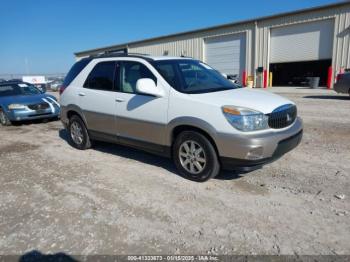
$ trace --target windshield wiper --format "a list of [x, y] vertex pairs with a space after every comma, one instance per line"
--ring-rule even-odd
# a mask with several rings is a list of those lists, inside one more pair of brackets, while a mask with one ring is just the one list
[[222, 87], [220, 88], [210, 89], [198, 90], [192, 91], [188, 91], [185, 93], [190, 94], [200, 94], [207, 93], [216, 92], [230, 90], [237, 89], [234, 87]]
[[211, 89], [207, 91], [210, 92], [217, 92], [221, 91], [232, 90], [236, 88], [228, 87], [221, 87], [223, 88]]

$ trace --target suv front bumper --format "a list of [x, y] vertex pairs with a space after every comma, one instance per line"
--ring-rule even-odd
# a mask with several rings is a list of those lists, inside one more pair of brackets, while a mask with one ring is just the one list
[[303, 132], [303, 126], [301, 118], [297, 118], [295, 122], [290, 126], [283, 130], [274, 129], [269, 132], [257, 134], [237, 135], [219, 135], [217, 138], [217, 143], [221, 164], [223, 169], [242, 171], [251, 171], [260, 168], [265, 164], [271, 163], [298, 146], [302, 138]]

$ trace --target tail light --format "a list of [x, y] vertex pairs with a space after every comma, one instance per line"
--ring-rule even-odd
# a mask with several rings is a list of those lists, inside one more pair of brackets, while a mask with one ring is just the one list
[[60, 86], [59, 90], [59, 94], [62, 95], [62, 94], [66, 88], [63, 84], [62, 86]]

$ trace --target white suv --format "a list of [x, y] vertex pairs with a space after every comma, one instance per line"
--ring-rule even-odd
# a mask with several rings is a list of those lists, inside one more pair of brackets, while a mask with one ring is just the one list
[[196, 181], [205, 181], [217, 175], [221, 168], [246, 172], [257, 168], [278, 158], [298, 145], [302, 137], [302, 121], [298, 118], [295, 104], [287, 99], [268, 92], [243, 88], [226, 79], [219, 73], [204, 63], [193, 59], [180, 57], [154, 57], [142, 55], [120, 54], [109, 54], [81, 59], [75, 64], [68, 74], [61, 89], [61, 119], [68, 131], [71, 144], [78, 149], [90, 148], [94, 139], [118, 143], [138, 148], [163, 156], [172, 157], [178, 170], [183, 176]]

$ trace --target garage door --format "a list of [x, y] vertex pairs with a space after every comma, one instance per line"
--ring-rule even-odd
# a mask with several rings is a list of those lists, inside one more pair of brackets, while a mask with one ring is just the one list
[[223, 36], [207, 39], [205, 42], [205, 62], [222, 73], [229, 74], [237, 74], [241, 76], [243, 71], [245, 68], [245, 34], [235, 34], [233, 35]]
[[301, 61], [306, 61], [328, 59], [332, 58], [332, 48], [334, 25], [333, 20], [323, 20], [315, 22], [306, 23], [271, 29], [270, 50], [270, 63], [277, 63]]

